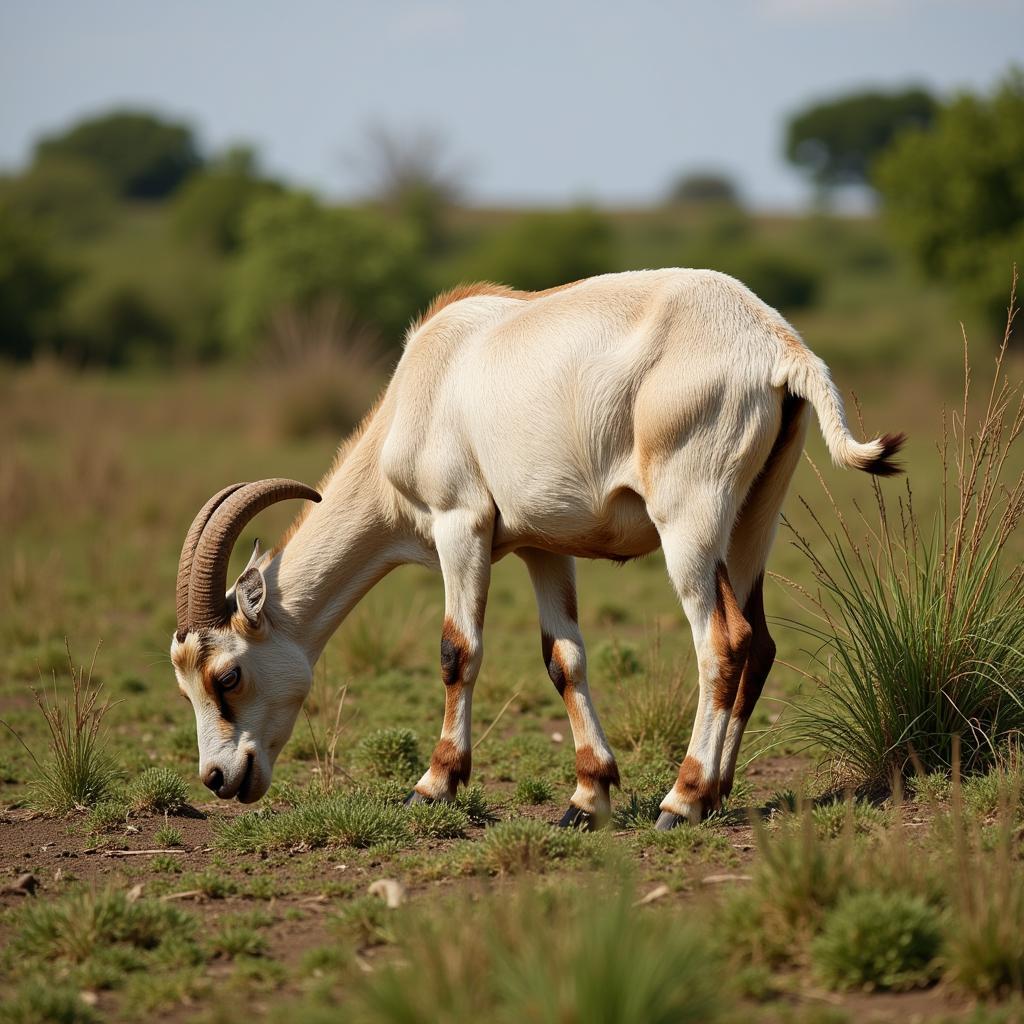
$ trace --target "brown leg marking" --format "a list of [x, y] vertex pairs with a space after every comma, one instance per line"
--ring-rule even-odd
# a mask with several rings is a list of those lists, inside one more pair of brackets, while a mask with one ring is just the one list
[[547, 634], [542, 634], [542, 655], [550, 677], [559, 695], [565, 698], [566, 687], [571, 685], [571, 679], [564, 662], [558, 650], [557, 641]]
[[441, 641], [441, 660], [442, 678], [446, 686], [451, 686], [461, 681], [463, 671], [468, 659], [468, 644], [465, 637], [451, 619], [446, 617], [443, 625]]
[[674, 788], [680, 799], [689, 804], [700, 805], [702, 818], [720, 803], [719, 779], [706, 780], [701, 764], [695, 757], [687, 755], [682, 762]]
[[719, 562], [716, 567], [716, 600], [710, 623], [710, 638], [718, 659], [718, 669], [712, 695], [715, 711], [729, 711], [733, 708], [751, 641], [752, 629], [738, 605], [724, 564]]
[[607, 795], [611, 785], [620, 786], [619, 770], [615, 761], [602, 761], [597, 758], [592, 747], [587, 745], [580, 748], [576, 754], [576, 771], [578, 783], [596, 790], [601, 788]]
[[449, 795], [454, 796], [459, 783], [468, 784], [471, 772], [472, 750], [461, 751], [450, 739], [440, 739], [436, 745], [431, 757], [430, 766], [434, 775], [447, 781]]

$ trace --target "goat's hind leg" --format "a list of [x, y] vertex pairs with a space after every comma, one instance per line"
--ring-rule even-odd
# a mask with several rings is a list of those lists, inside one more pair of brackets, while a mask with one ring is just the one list
[[[660, 532], [669, 573], [691, 626], [699, 671], [699, 698], [693, 732], [675, 784], [662, 801], [657, 827], [662, 830], [673, 828], [684, 820], [697, 823], [720, 805], [720, 764], [727, 730], [750, 643], [752, 631], [737, 602], [723, 556], [727, 533], [714, 529], [718, 516], [702, 524], [686, 521], [674, 522]], [[714, 539], [717, 533], [723, 539], [721, 545]]]
[[518, 552], [527, 565], [535, 591], [540, 618], [543, 657], [550, 677], [565, 704], [575, 744], [577, 785], [569, 806], [560, 823], [564, 827], [591, 829], [606, 824], [611, 816], [610, 786], [619, 784], [618, 768], [602, 729], [591, 699], [587, 678], [585, 653], [582, 635], [578, 624], [574, 560], [570, 557], [532, 549], [525, 549]]
[[428, 769], [417, 784], [407, 803], [453, 799], [460, 783], [467, 784], [470, 776], [472, 755], [471, 732], [472, 693], [482, 659], [482, 632], [491, 564], [492, 521], [464, 510], [457, 510], [440, 515], [434, 524], [434, 538], [445, 586], [445, 616], [441, 638], [441, 673], [445, 688], [445, 709], [441, 736], [433, 751]]

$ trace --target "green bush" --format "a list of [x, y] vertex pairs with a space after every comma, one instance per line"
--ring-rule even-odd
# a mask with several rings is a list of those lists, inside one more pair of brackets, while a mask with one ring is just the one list
[[128, 786], [128, 797], [135, 812], [177, 813], [188, 807], [188, 787], [184, 780], [172, 769], [161, 766], [155, 766], [144, 771]]
[[451, 802], [440, 801], [433, 803], [423, 803], [412, 806], [407, 812], [411, 829], [417, 837], [429, 839], [450, 839], [463, 837], [470, 824], [469, 816], [462, 808]]
[[75, 988], [62, 982], [56, 984], [52, 979], [44, 980], [32, 979], [12, 991], [7, 991], [0, 1005], [0, 1024], [98, 1024], [100, 1018], [94, 1009], [83, 1002]]
[[517, 784], [515, 792], [515, 798], [518, 803], [534, 805], [543, 804], [551, 801], [553, 797], [553, 789], [550, 783], [543, 779], [537, 778], [522, 778]]
[[385, 728], [366, 735], [357, 745], [354, 756], [356, 763], [365, 771], [373, 775], [376, 780], [398, 780], [413, 783], [424, 769], [417, 737], [411, 730], [402, 728]]
[[582, 207], [566, 212], [524, 214], [510, 226], [495, 233], [467, 258], [467, 278], [491, 280], [525, 290], [542, 290], [615, 269], [612, 229], [607, 220], [594, 210]]
[[865, 891], [847, 896], [827, 915], [820, 935], [811, 946], [816, 969], [829, 987], [844, 989], [853, 988], [899, 990], [927, 985], [937, 974], [936, 958], [941, 945], [942, 931], [937, 912], [919, 897], [896, 892]]
[[721, 1017], [724, 988], [715, 955], [702, 934], [674, 916], [633, 909], [631, 891], [591, 893], [570, 888], [560, 894], [544, 892], [504, 893], [476, 904], [461, 904], [444, 914], [418, 915], [403, 924], [399, 960], [361, 977], [352, 993], [351, 1013], [354, 1020], [411, 1024], [473, 1020], [528, 1021], [546, 1024], [575, 1021], [615, 1024], [712, 1024]]

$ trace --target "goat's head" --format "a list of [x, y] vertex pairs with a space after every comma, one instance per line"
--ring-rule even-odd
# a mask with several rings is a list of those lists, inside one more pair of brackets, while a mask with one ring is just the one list
[[312, 680], [312, 667], [305, 652], [285, 631], [276, 628], [267, 608], [268, 585], [257, 549], [232, 588], [226, 591], [228, 563], [233, 545], [247, 522], [269, 504], [290, 498], [321, 499], [315, 490], [294, 481], [278, 479], [236, 485], [223, 489], [206, 503], [193, 522], [182, 549], [177, 580], [177, 629], [171, 643], [171, 657], [180, 690], [195, 711], [200, 760], [199, 771], [203, 782], [220, 797], [248, 803], [258, 800], [269, 789], [274, 761], [290, 734]]

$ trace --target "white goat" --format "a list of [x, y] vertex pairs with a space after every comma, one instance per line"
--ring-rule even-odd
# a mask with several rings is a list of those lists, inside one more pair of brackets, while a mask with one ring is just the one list
[[[183, 548], [178, 580], [178, 629], [170, 647], [180, 689], [196, 710], [202, 779], [218, 796], [249, 802], [262, 796], [310, 685], [313, 666], [334, 630], [366, 592], [395, 566], [414, 562], [441, 570], [446, 594], [440, 654], [446, 706], [440, 740], [410, 800], [450, 799], [471, 774], [471, 696], [482, 658], [482, 629], [492, 562], [513, 551], [525, 562], [535, 588], [545, 664], [567, 708], [575, 745], [577, 785], [562, 824], [589, 827], [606, 822], [618, 769], [591, 701], [577, 610], [574, 557], [630, 559], [663, 547], [668, 571], [692, 630], [699, 669], [699, 699], [692, 739], [675, 784], [661, 803], [660, 829], [705, 817], [731, 790], [741, 738], [775, 656], [762, 608], [762, 581], [782, 502], [804, 443], [809, 401], [835, 463], [883, 475], [898, 471], [891, 458], [903, 441], [896, 435], [858, 444], [847, 429], [842, 403], [826, 368], [781, 316], [733, 278], [709, 271], [669, 269], [600, 276], [541, 293], [524, 293], [493, 285], [466, 286], [440, 297], [409, 333], [404, 352], [384, 397], [341, 451], [318, 493], [288, 480], [236, 485], [213, 497], [194, 521]], [[254, 557], [225, 597], [228, 556], [243, 526], [260, 508], [289, 496], [312, 500], [274, 553]]]

